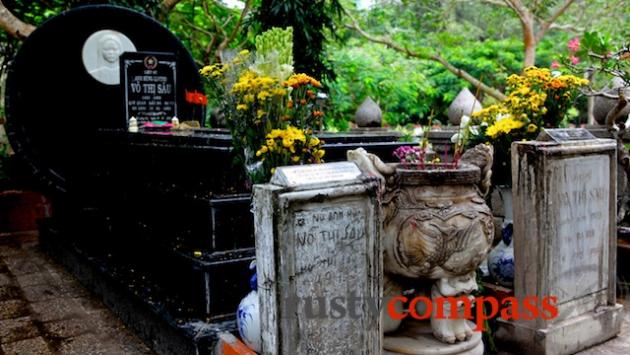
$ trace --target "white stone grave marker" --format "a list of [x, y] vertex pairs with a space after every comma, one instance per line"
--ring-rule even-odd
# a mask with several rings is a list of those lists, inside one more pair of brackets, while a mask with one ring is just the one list
[[379, 309], [370, 309], [370, 302], [379, 302], [382, 294], [382, 266], [379, 233], [376, 181], [363, 178], [353, 162], [277, 168], [271, 184], [254, 186], [254, 200], [258, 289], [261, 305], [261, 326], [263, 330], [263, 354], [380, 354], [382, 348]]
[[550, 319], [538, 318], [513, 321], [501, 321], [497, 337], [502, 341], [536, 354], [571, 354], [608, 339], [619, 333], [622, 319], [622, 306], [616, 304], [615, 284], [616, 276], [616, 141], [609, 139], [597, 139], [581, 130], [552, 130], [548, 141], [518, 142], [512, 143], [512, 173], [514, 210], [515, 296], [521, 305], [526, 297], [538, 297], [539, 301], [548, 296], [556, 297], [557, 316]]

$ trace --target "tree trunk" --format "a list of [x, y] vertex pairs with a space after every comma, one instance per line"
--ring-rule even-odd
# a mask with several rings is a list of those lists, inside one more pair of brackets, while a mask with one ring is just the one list
[[535, 65], [536, 51], [537, 42], [534, 31], [534, 22], [533, 15], [529, 15], [521, 19], [523, 28], [524, 57], [523, 69]]
[[13, 15], [4, 5], [1, 0], [0, 1], [0, 28], [4, 29], [10, 35], [21, 40], [25, 39], [27, 37], [34, 31], [36, 27], [32, 25], [26, 23], [22, 21]]
[[534, 43], [525, 43], [524, 62], [524, 68], [530, 67], [535, 65], [536, 51], [536, 44]]

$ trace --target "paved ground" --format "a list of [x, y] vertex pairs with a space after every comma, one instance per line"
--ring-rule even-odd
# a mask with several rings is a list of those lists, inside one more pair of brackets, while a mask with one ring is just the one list
[[152, 354], [148, 347], [128, 329], [99, 301], [93, 297], [69, 274], [60, 266], [38, 250], [36, 236], [10, 237], [0, 236], [0, 354], [12, 355], [79, 354], [83, 355], [94, 354]]
[[[38, 250], [36, 236], [6, 237], [0, 236], [0, 355], [20, 355], [75, 354], [79, 355], [108, 354], [148, 355], [153, 353], [101, 303], [92, 296], [64, 269]], [[630, 316], [624, 318], [621, 335], [605, 343], [582, 352], [578, 355], [599, 355], [630, 354]], [[622, 301], [627, 309], [630, 309], [630, 299]]]

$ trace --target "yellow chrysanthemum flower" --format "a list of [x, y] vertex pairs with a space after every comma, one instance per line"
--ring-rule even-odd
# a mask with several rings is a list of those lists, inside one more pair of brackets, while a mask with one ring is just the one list
[[267, 146], [263, 146], [256, 152], [256, 156], [260, 156], [268, 152], [269, 150]]
[[527, 126], [527, 131], [528, 133], [532, 133], [536, 132], [538, 128], [535, 124], [531, 123]]
[[492, 138], [497, 138], [501, 134], [507, 134], [516, 129], [522, 128], [525, 124], [523, 121], [517, 120], [511, 117], [508, 117], [496, 122], [492, 125], [488, 127], [485, 134]]

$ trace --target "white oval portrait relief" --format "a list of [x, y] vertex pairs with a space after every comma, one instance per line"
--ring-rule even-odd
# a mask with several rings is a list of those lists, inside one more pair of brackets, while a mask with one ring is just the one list
[[136, 49], [133, 43], [123, 34], [117, 31], [111, 30], [101, 30], [94, 33], [85, 41], [82, 52], [83, 63], [87, 72], [95, 79], [102, 83], [109, 85], [117, 85], [120, 83], [119, 62], [119, 56], [124, 52], [135, 52]]

